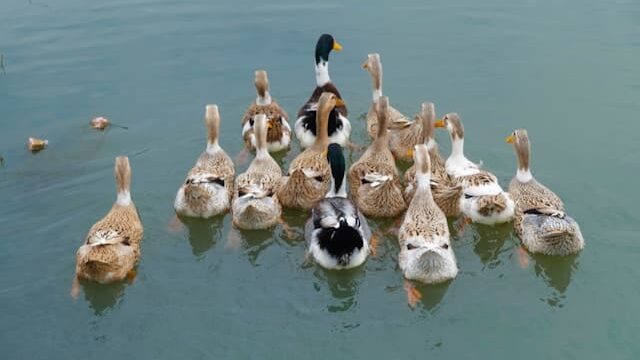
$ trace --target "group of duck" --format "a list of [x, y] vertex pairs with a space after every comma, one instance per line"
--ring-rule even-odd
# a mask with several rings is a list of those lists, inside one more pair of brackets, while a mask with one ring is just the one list
[[[283, 207], [312, 212], [303, 229], [309, 254], [320, 266], [330, 269], [344, 269], [360, 266], [375, 249], [377, 241], [368, 224], [367, 218], [396, 218], [404, 213], [397, 237], [400, 245], [399, 265], [406, 279], [438, 284], [456, 277], [458, 269], [446, 217], [462, 217], [463, 221], [491, 225], [512, 221], [524, 247], [533, 253], [564, 256], [584, 248], [584, 241], [577, 222], [566, 214], [561, 199], [532, 176], [529, 165], [530, 144], [526, 129], [517, 129], [505, 141], [514, 145], [518, 171], [505, 192], [493, 174], [467, 159], [464, 153], [464, 127], [458, 114], [450, 113], [437, 120], [433, 102], [425, 102], [414, 119], [409, 119], [389, 104], [389, 99], [382, 94], [382, 66], [379, 54], [369, 54], [363, 65], [373, 79], [373, 101], [366, 117], [366, 128], [372, 142], [360, 158], [347, 170], [343, 148], [354, 146], [350, 141], [351, 127], [345, 102], [328, 75], [329, 53], [343, 49], [331, 35], [325, 34], [318, 39], [315, 51], [316, 88], [300, 110], [293, 129], [303, 151], [291, 163], [285, 175], [270, 153], [289, 149], [292, 138], [288, 115], [271, 96], [266, 71], [255, 71], [256, 97], [241, 120], [245, 151], [255, 150], [255, 157], [246, 171], [236, 177], [233, 161], [219, 145], [220, 114], [216, 105], [206, 105], [205, 121], [208, 131], [207, 146], [177, 192], [174, 207], [178, 216], [208, 218], [231, 211], [234, 226], [240, 229], [269, 229], [282, 222]], [[84, 243], [77, 252], [76, 277], [105, 283], [121, 280], [131, 275], [139, 256], [143, 228], [130, 195], [130, 167], [127, 157], [117, 157], [115, 163], [117, 199], [110, 212], [90, 229]], [[452, 144], [450, 156], [445, 160], [440, 154], [434, 136], [436, 127], [448, 130]], [[397, 160], [414, 162], [401, 178], [396, 164]]]

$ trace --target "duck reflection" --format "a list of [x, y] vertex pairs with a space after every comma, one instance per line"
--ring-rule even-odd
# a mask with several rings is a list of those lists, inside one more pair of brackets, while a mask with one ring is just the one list
[[255, 267], [258, 266], [258, 258], [261, 252], [267, 248], [273, 243], [275, 242], [276, 236], [275, 230], [230, 230], [233, 231], [237, 231], [245, 248], [245, 252], [251, 265]]
[[94, 314], [100, 316], [117, 304], [124, 294], [124, 290], [128, 284], [127, 281], [123, 281], [107, 284], [102, 284], [88, 280], [81, 279], [79, 280], [84, 292], [85, 298], [89, 303], [91, 308], [94, 310]]
[[225, 216], [218, 216], [211, 219], [190, 218], [186, 217], [179, 217], [180, 221], [184, 224], [187, 229], [189, 242], [192, 248], [192, 252], [195, 257], [200, 257], [212, 247], [220, 236], [223, 228], [222, 223]]
[[363, 279], [365, 273], [364, 266], [360, 266], [352, 269], [340, 270], [327, 270], [318, 266], [317, 265], [314, 275], [319, 280], [314, 283], [314, 286], [318, 291], [325, 283], [336, 302], [327, 306], [328, 311], [334, 313], [343, 312], [347, 311], [357, 304], [356, 295], [357, 295], [359, 286]]
[[567, 256], [552, 256], [536, 254], [531, 255], [534, 262], [534, 271], [537, 277], [543, 279], [552, 291], [549, 297], [543, 299], [550, 307], [564, 307], [563, 301], [566, 297], [565, 293], [571, 282], [572, 275], [579, 265], [578, 258], [579, 254], [575, 254]]
[[437, 284], [427, 284], [411, 281], [404, 279], [404, 286], [403, 286], [407, 296], [407, 304], [413, 309], [419, 305], [429, 311], [433, 311], [440, 304], [450, 285], [455, 280], [451, 280]]
[[498, 267], [502, 262], [499, 256], [506, 251], [505, 246], [504, 247], [506, 240], [511, 238], [512, 231], [512, 227], [511, 223], [493, 226], [477, 225], [475, 227], [473, 251], [477, 254], [481, 262], [486, 266], [492, 269]]

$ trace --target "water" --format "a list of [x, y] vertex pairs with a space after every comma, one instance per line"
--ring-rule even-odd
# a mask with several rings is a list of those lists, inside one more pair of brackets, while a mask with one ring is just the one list
[[[640, 351], [636, 336], [640, 330], [639, 297], [637, 191], [630, 186], [640, 174], [637, 142], [640, 89], [640, 3], [629, 1], [566, 0], [544, 4], [532, 1], [409, 1], [399, 4], [377, 0], [347, 6], [341, 2], [159, 1], [4, 0], [0, 8], [0, 48], [7, 74], [0, 73], [0, 151], [6, 162], [0, 169], [0, 346], [6, 359], [75, 358], [418, 358], [630, 358]], [[238, 251], [225, 246], [231, 230], [230, 216], [210, 221], [189, 221], [184, 232], [167, 232], [175, 192], [204, 146], [204, 104], [219, 103], [223, 120], [221, 145], [232, 155], [240, 151], [240, 116], [254, 96], [253, 70], [268, 69], [273, 94], [292, 115], [313, 90], [313, 46], [322, 32], [333, 33], [345, 50], [331, 56], [331, 76], [348, 102], [356, 142], [365, 143], [364, 124], [357, 116], [366, 112], [370, 101], [370, 78], [360, 67], [368, 52], [380, 52], [385, 69], [384, 89], [395, 107], [410, 115], [424, 100], [434, 101], [438, 114], [459, 111], [466, 126], [468, 156], [494, 171], [505, 186], [515, 171], [515, 155], [503, 139], [516, 127], [527, 127], [533, 143], [533, 174], [563, 197], [570, 214], [580, 222], [588, 245], [580, 255], [566, 258], [530, 257], [528, 266], [521, 268], [517, 253], [518, 241], [509, 225], [494, 228], [471, 226], [453, 239], [461, 274], [448, 285], [420, 287], [424, 300], [413, 310], [407, 306], [402, 277], [396, 265], [397, 243], [392, 235], [383, 238], [379, 254], [359, 269], [338, 274], [305, 264], [303, 240], [286, 240], [282, 230], [240, 233], [243, 244]], [[69, 298], [75, 252], [89, 228], [114, 202], [113, 158], [121, 153], [130, 156], [133, 173], [133, 195], [146, 229], [135, 283], [104, 286], [86, 284], [78, 300]], [[88, 120], [101, 114], [130, 129], [101, 132], [89, 130]], [[49, 139], [50, 147], [34, 156], [23, 148], [29, 135]], [[300, 232], [306, 215], [289, 211], [284, 218]], [[437, 133], [444, 153], [450, 148], [445, 133]], [[374, 229], [385, 229], [392, 222], [371, 222]], [[285, 167], [299, 150], [295, 147], [283, 160]]]

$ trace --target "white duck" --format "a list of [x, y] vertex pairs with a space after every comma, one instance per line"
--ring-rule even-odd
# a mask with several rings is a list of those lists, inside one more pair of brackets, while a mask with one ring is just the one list
[[506, 192], [500, 186], [496, 177], [488, 171], [482, 169], [476, 164], [468, 160], [464, 154], [464, 129], [459, 116], [455, 113], [450, 113], [435, 123], [435, 127], [444, 127], [448, 130], [452, 143], [451, 153], [445, 163], [446, 172], [457, 184], [461, 185], [464, 193], [460, 198], [460, 210], [467, 218], [474, 222], [490, 225], [511, 221], [514, 213], [514, 203]]

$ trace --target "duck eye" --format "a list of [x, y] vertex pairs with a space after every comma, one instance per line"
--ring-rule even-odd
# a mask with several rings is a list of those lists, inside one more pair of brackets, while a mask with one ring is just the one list
[[317, 176], [313, 178], [315, 179], [315, 180], [319, 182], [323, 182], [323, 177], [321, 176]]
[[412, 244], [407, 244], [406, 246], [407, 250], [412, 250], [418, 248]]
[[449, 245], [447, 244], [443, 244], [442, 247], [444, 249], [448, 249], [449, 247]]

